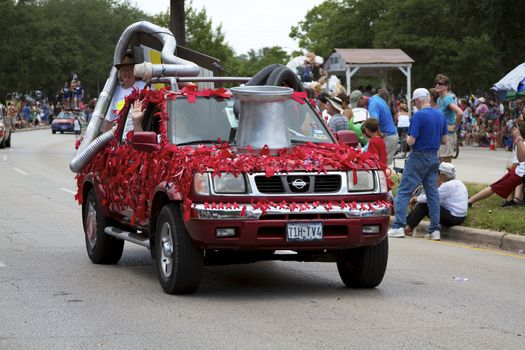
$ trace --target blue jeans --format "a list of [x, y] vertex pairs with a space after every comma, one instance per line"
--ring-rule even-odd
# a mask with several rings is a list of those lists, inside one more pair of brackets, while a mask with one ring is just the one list
[[410, 153], [404, 168], [402, 176], [396, 196], [394, 201], [395, 217], [392, 228], [403, 228], [406, 226], [407, 208], [413, 192], [420, 183], [423, 185], [427, 199], [430, 220], [429, 233], [440, 229], [440, 206], [439, 195], [436, 182], [438, 174], [439, 162], [437, 152], [427, 153], [413, 151]]

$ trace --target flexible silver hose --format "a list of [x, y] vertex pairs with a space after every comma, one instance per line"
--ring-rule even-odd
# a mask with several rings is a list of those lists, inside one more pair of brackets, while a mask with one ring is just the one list
[[114, 130], [109, 130], [98, 137], [82, 150], [78, 150], [75, 156], [70, 163], [70, 170], [76, 173], [80, 171], [89, 161], [93, 156], [97, 153], [110, 141], [114, 138]]
[[[127, 27], [122, 34], [116, 46], [113, 61], [114, 65], [119, 64], [124, 56], [131, 40], [136, 33], [146, 33], [155, 37], [162, 43], [161, 60], [164, 64], [154, 65], [149, 64], [151, 71], [147, 77], [149, 79], [153, 77], [168, 76], [197, 76], [200, 72], [200, 67], [194, 63], [180, 58], [174, 55], [177, 44], [175, 38], [171, 32], [167, 29], [146, 21], [142, 21], [133, 24]], [[100, 149], [112, 139], [107, 137], [102, 138], [103, 135], [97, 137], [101, 124], [104, 119], [117, 84], [117, 69], [112, 67], [110, 74], [98, 99], [91, 119], [86, 130], [82, 143], [70, 163], [70, 169], [74, 172], [79, 172]], [[96, 147], [90, 147], [94, 141], [98, 141]], [[136, 75], [143, 78], [145, 74]]]

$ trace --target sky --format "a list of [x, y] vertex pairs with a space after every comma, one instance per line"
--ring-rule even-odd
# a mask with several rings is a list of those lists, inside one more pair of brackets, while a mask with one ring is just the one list
[[[212, 21], [214, 28], [222, 23], [222, 31], [225, 36], [225, 40], [235, 51], [239, 55], [247, 52], [251, 49], [257, 50], [264, 47], [279, 46], [290, 52], [299, 48], [297, 42], [289, 37], [291, 27], [304, 19], [307, 12], [315, 6], [320, 4], [325, 0], [193, 0], [193, 8], [200, 9], [205, 8], [208, 16]], [[170, 0], [130, 0], [130, 2], [146, 13], [153, 15], [168, 10]]]

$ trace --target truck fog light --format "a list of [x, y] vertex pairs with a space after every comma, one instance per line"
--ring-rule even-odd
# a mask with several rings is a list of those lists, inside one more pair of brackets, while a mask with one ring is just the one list
[[216, 231], [216, 237], [220, 238], [223, 237], [234, 237], [235, 235], [235, 228], [217, 228]]
[[381, 226], [379, 225], [363, 225], [363, 234], [368, 235], [375, 234], [379, 234], [381, 229]]

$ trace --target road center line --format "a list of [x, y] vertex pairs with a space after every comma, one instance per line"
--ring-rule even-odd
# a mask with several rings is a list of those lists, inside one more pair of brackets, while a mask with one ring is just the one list
[[75, 195], [77, 193], [69, 189], [65, 188], [60, 188], [60, 190], [61, 190], [68, 193]]
[[23, 171], [18, 168], [14, 168], [14, 170], [20, 173], [21, 173], [21, 174], [26, 176], [29, 175], [29, 174]]

